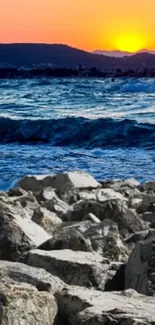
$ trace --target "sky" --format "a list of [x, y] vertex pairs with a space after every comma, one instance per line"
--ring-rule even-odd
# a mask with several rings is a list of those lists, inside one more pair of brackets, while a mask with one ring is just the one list
[[0, 8], [0, 43], [25, 42], [58, 43], [67, 44], [71, 46], [89, 51], [99, 49], [114, 50], [112, 49], [124, 50], [133, 52], [144, 48], [155, 49], [155, 0], [7, 0], [1, 1]]

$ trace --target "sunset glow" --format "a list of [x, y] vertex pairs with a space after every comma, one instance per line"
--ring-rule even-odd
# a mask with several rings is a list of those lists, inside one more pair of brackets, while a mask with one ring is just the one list
[[155, 49], [155, 24], [154, 20], [155, 4], [155, 0], [130, 0], [130, 2], [122, 0], [80, 0], [76, 1], [70, 0], [21, 0], [6, 0], [1, 2], [0, 19], [0, 42], [6, 43], [15, 42], [26, 42], [59, 43], [67, 44], [72, 46], [90, 51], [97, 49], [105, 49], [109, 50], [116, 49], [124, 50], [133, 52], [142, 48]]
[[144, 48], [145, 48], [145, 40], [141, 37], [137, 35], [131, 34], [120, 34], [116, 39], [114, 42], [115, 44], [115, 48], [121, 51], [134, 52], [138, 51]]

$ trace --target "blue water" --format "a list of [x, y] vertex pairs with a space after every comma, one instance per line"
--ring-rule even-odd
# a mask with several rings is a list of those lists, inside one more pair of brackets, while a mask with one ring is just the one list
[[44, 174], [70, 170], [77, 170], [81, 169], [93, 174], [98, 179], [120, 178], [135, 177], [142, 182], [154, 178], [155, 164], [155, 79], [119, 79], [112, 83], [110, 79], [36, 79], [32, 80], [0, 80], [0, 189], [6, 189], [16, 183], [19, 178], [26, 174]]

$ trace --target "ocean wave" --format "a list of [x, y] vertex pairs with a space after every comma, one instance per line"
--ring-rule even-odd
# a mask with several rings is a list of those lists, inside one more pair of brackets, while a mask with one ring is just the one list
[[24, 144], [49, 143], [54, 146], [66, 146], [79, 147], [89, 149], [95, 148], [122, 147], [136, 147], [155, 148], [155, 125], [147, 123], [143, 124], [135, 121], [126, 119], [121, 121], [119, 120], [108, 118], [101, 118], [93, 120], [81, 117], [77, 118], [73, 117], [68, 117], [60, 119], [41, 120], [14, 120], [9, 118], [1, 117], [0, 120], [0, 143], [18, 143]]

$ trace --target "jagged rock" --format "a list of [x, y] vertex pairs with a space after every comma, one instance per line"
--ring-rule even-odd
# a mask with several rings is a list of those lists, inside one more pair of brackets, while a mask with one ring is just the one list
[[151, 231], [145, 238], [144, 240], [136, 244], [136, 245], [129, 258], [125, 271], [125, 288], [132, 288], [139, 292], [140, 293], [147, 295], [155, 295], [155, 240], [155, 231]]
[[56, 215], [56, 213], [50, 211], [45, 208], [41, 207], [36, 210], [35, 209], [32, 217], [32, 221], [33, 221], [43, 228], [50, 234], [52, 234], [57, 225], [58, 225], [62, 224], [62, 220]]
[[154, 207], [152, 210], [152, 207], [155, 203], [155, 193], [153, 192], [149, 193], [151, 192], [147, 193], [146, 192], [142, 193], [142, 202], [138, 209], [137, 210], [138, 213], [144, 213], [148, 211], [154, 212]]
[[74, 171], [76, 172], [60, 173], [55, 175], [35, 176], [26, 176], [21, 179], [18, 184], [18, 186], [26, 190], [30, 190], [33, 192], [39, 191], [45, 189], [43, 188], [51, 187], [61, 192], [70, 191], [68, 190], [77, 189], [96, 188], [100, 186], [100, 184], [90, 175], [80, 171]]
[[80, 252], [69, 250], [43, 251], [44, 250], [32, 250], [24, 255], [21, 260], [29, 265], [37, 267], [42, 267], [50, 273], [59, 277], [66, 283], [72, 285], [101, 288], [99, 289], [104, 290], [105, 285], [108, 279], [112, 277], [111, 272], [111, 268], [109, 260], [104, 258], [97, 253], [85, 252]]
[[59, 230], [64, 229], [72, 231], [72, 228], [74, 231], [74, 229], [79, 231], [79, 232], [83, 234], [83, 233], [91, 227], [92, 223], [92, 222], [88, 220], [83, 220], [85, 221], [77, 222], [66, 222], [62, 223], [59, 227]]
[[143, 200], [141, 198], [137, 198], [133, 197], [135, 198], [130, 198], [129, 201], [128, 206], [129, 204], [129, 208], [137, 210], [138, 209], [141, 207]]
[[9, 210], [6, 205], [2, 205], [1, 202], [0, 209], [0, 259], [12, 260], [17, 259], [18, 256], [25, 251], [26, 251], [35, 246], [37, 246], [48, 239], [49, 235], [40, 227], [32, 221], [26, 218], [23, 218], [16, 214], [11, 214]]
[[0, 284], [0, 321], [1, 325], [25, 325], [23, 324], [30, 325], [53, 325], [57, 312], [57, 305], [55, 299], [51, 293], [47, 292], [40, 292], [36, 289], [30, 285], [24, 284], [17, 284], [19, 285], [12, 284], [8, 284]]
[[101, 325], [106, 324], [110, 325], [115, 324], [117, 325], [122, 324], [127, 325], [129, 324], [150, 325], [154, 324], [155, 320], [154, 307], [155, 301], [155, 297], [146, 297], [137, 293], [133, 290], [127, 290], [123, 292], [103, 292], [76, 287], [65, 289], [61, 292], [56, 294], [57, 299], [59, 307], [59, 311], [67, 320], [70, 325]]
[[61, 231], [59, 231], [51, 238], [44, 243], [39, 246], [38, 249], [47, 250], [51, 250], [70, 249], [75, 251], [79, 251], [92, 252], [91, 244], [90, 244], [88, 240], [86, 240], [82, 234], [78, 231], [74, 229], [70, 230], [71, 229], [65, 229]]
[[114, 189], [107, 188], [103, 188], [105, 189], [98, 189], [96, 192], [96, 200], [99, 202], [104, 202], [108, 200], [116, 200], [114, 199], [118, 200], [116, 199], [121, 200], [125, 200], [122, 194], [113, 190]]
[[55, 212], [60, 218], [65, 219], [65, 217], [70, 209], [69, 205], [65, 202], [58, 198], [58, 197], [55, 193], [52, 198], [52, 199], [45, 201], [42, 203], [42, 206], [48, 210], [52, 212]]
[[150, 182], [145, 182], [143, 185], [143, 187], [145, 191], [150, 191], [151, 189], [154, 193], [155, 191], [155, 181], [148, 181]]
[[0, 261], [0, 283], [4, 282], [8, 284], [14, 283], [16, 284], [21, 283], [25, 283], [30, 284], [36, 288], [40, 291], [46, 291], [54, 293], [61, 290], [65, 287], [65, 283], [57, 277], [52, 275], [43, 269], [30, 266], [29, 266], [25, 264], [16, 262]]
[[93, 223], [97, 223], [95, 224], [100, 223], [100, 219], [95, 216], [94, 214], [90, 213], [88, 213], [84, 218], [83, 220], [88, 220], [92, 222]]
[[151, 223], [155, 222], [155, 213], [153, 212], [146, 211], [148, 212], [144, 212], [141, 216], [142, 219], [147, 222], [151, 222]]
[[98, 217], [101, 221], [105, 219], [110, 219], [117, 223], [120, 231], [125, 229], [130, 233], [142, 230], [147, 227], [139, 218], [137, 215], [136, 211], [128, 208], [125, 202], [121, 200], [110, 200], [101, 203], [93, 201], [82, 200], [72, 205], [72, 210], [68, 211], [67, 216], [68, 220], [76, 221], [80, 221], [84, 219], [85, 215], [89, 213], [92, 213]]
[[85, 231], [84, 236], [90, 240], [92, 245], [92, 248], [99, 253], [113, 261], [126, 261], [128, 257], [129, 253], [127, 249], [123, 244], [121, 240], [117, 225], [117, 224], [112, 221], [113, 220], [105, 219], [104, 221], [99, 224], [93, 224], [89, 229]]
[[17, 187], [13, 188], [10, 188], [7, 192], [8, 196], [13, 197], [19, 197], [27, 194], [27, 193], [24, 189]]

